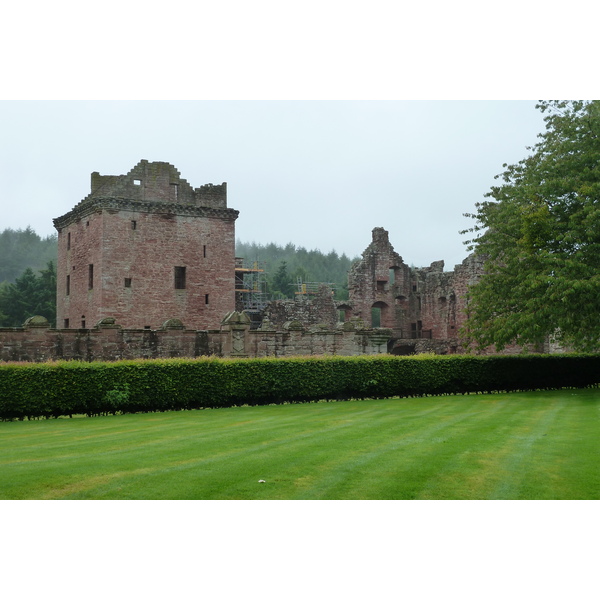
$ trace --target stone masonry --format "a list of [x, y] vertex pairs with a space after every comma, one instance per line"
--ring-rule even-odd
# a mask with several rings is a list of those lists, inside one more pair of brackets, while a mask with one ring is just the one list
[[123, 327], [156, 330], [168, 319], [178, 319], [197, 330], [218, 328], [223, 316], [234, 309], [235, 223], [239, 211], [227, 208], [227, 184], [215, 185], [209, 184], [195, 189], [168, 163], [143, 160], [125, 175], [103, 176], [96, 172], [91, 175], [91, 193], [68, 213], [53, 220], [58, 233], [57, 291], [57, 325], [62, 328], [87, 329], [106, 318], [113, 318]]
[[[192, 188], [171, 164], [142, 160], [127, 175], [107, 176], [91, 173], [91, 193], [69, 212], [53, 221], [58, 232], [57, 299], [57, 326], [55, 330], [43, 317], [32, 317], [20, 328], [0, 328], [0, 361], [38, 361], [62, 359], [105, 360], [140, 358], [217, 356], [252, 357], [311, 355], [410, 354], [424, 352], [447, 354], [465, 352], [459, 335], [467, 317], [469, 287], [475, 284], [483, 271], [483, 261], [471, 255], [449, 273], [441, 260], [423, 268], [409, 268], [390, 243], [388, 232], [380, 227], [372, 230], [372, 241], [348, 273], [349, 301], [335, 302], [331, 289], [322, 285], [316, 295], [269, 303], [258, 317], [236, 309], [235, 210], [227, 208], [226, 183]], [[520, 352], [520, 347], [508, 347], [504, 353]], [[549, 345], [536, 351], [559, 351]]]
[[[409, 268], [395, 251], [389, 240], [388, 233], [384, 228], [374, 228], [372, 234], [372, 242], [363, 253], [362, 260], [354, 264], [348, 275], [349, 302], [339, 306], [348, 317], [360, 318], [368, 327], [386, 327], [393, 332], [388, 346], [390, 352], [396, 354], [411, 354], [417, 352], [455, 353], [466, 351], [461, 342], [461, 329], [466, 322], [468, 305], [468, 288], [476, 283], [483, 272], [483, 261], [474, 255], [468, 257], [451, 272], [444, 272], [444, 261], [437, 261], [424, 268]], [[520, 347], [510, 346], [503, 353], [521, 352]]]

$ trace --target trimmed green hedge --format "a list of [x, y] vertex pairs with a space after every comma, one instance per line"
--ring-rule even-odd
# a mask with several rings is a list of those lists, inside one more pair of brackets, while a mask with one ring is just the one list
[[594, 386], [600, 383], [600, 354], [572, 354], [568, 355], [470, 356], [461, 355], [449, 356], [418, 355], [410, 357], [384, 355], [365, 357], [334, 357], [275, 359], [219, 359], [215, 358], [101, 362], [7, 363], [0, 365], [0, 419], [5, 420], [85, 414], [89, 416], [122, 412], [144, 412], [223, 407], [235, 405], [310, 401], [326, 399], [372, 398], [473, 393]]

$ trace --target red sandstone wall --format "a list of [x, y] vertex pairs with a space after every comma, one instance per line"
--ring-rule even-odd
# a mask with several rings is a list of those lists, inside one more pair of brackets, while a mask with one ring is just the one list
[[[125, 327], [142, 327], [159, 328], [168, 318], [177, 318], [193, 329], [205, 329], [218, 328], [223, 316], [234, 309], [234, 283], [235, 245], [234, 222], [208, 218], [188, 217], [177, 215], [162, 216], [151, 214], [121, 212], [117, 215], [107, 215], [104, 225], [103, 312], [99, 317], [114, 317]], [[174, 270], [176, 266], [186, 267], [186, 289], [175, 289]], [[131, 278], [131, 288], [124, 287], [125, 278]], [[136, 220], [136, 230], [131, 229], [131, 220]]]
[[[92, 173], [92, 193], [65, 215], [54, 220], [59, 236], [57, 274], [57, 327], [62, 328], [91, 328], [104, 318], [112, 317], [125, 328], [159, 329], [167, 319], [179, 319], [192, 329], [205, 330], [219, 327], [222, 317], [235, 309], [235, 221], [238, 212], [226, 208], [226, 184], [215, 186], [208, 184], [195, 191], [171, 164], [143, 160], [126, 175], [109, 176]], [[185, 287], [176, 290], [175, 267], [185, 268]], [[89, 285], [89, 265], [93, 265], [93, 287]]]
[[373, 306], [380, 308], [381, 314], [381, 321], [380, 326], [386, 328], [401, 328], [409, 313], [408, 300], [410, 292], [410, 271], [389, 242], [388, 232], [381, 228], [374, 228], [372, 242], [363, 254], [362, 260], [353, 267], [349, 274], [349, 287], [350, 303], [354, 315], [360, 318], [368, 325], [372, 325], [371, 310]]
[[[59, 232], [58, 239], [57, 284], [57, 327], [66, 327], [65, 319], [69, 320], [68, 327], [73, 328], [90, 327], [98, 321], [98, 308], [100, 304], [102, 291], [99, 277], [102, 266], [102, 249], [101, 245], [102, 225], [102, 215], [94, 213], [76, 222]], [[89, 264], [94, 264], [93, 283], [93, 289], [89, 291]], [[67, 294], [67, 277], [70, 277], [69, 294]]]

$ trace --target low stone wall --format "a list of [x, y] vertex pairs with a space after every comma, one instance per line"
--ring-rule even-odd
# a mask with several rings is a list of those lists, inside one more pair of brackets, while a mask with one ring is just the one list
[[250, 330], [250, 318], [245, 313], [233, 312], [225, 317], [220, 330], [200, 331], [186, 329], [178, 320], [172, 319], [156, 330], [122, 328], [111, 319], [105, 319], [92, 329], [52, 329], [43, 317], [32, 317], [20, 328], [0, 328], [0, 360], [39, 362], [58, 360], [106, 361], [143, 358], [199, 357], [212, 355], [230, 357], [277, 357], [307, 355], [337, 355], [346, 356], [387, 353], [392, 331], [384, 329], [363, 329], [359, 323], [343, 323], [335, 331], [318, 327], [305, 329], [299, 321], [286, 322], [282, 329], [276, 330], [267, 322], [259, 330]]
[[20, 361], [43, 362], [49, 360], [82, 360], [86, 361], [101, 360], [107, 361], [142, 358], [194, 357], [205, 355], [222, 355], [222, 335], [220, 331], [198, 331], [167, 327], [157, 330], [135, 329], [125, 329], [113, 324], [101, 324], [91, 329], [52, 329], [46, 324], [26, 324], [21, 328], [0, 328], [0, 361]]

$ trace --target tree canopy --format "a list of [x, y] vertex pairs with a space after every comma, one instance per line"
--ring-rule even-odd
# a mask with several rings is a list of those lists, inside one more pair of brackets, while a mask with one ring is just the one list
[[0, 232], [0, 281], [12, 282], [28, 268], [36, 271], [44, 268], [50, 260], [56, 263], [57, 257], [57, 234], [42, 238], [29, 226], [24, 229], [15, 229], [7, 228]]
[[514, 165], [503, 164], [505, 171], [500, 175], [501, 185], [492, 187], [485, 200], [476, 204], [476, 213], [467, 215], [475, 219], [475, 226], [462, 233], [470, 233], [469, 249], [485, 258], [485, 270], [478, 283], [470, 288], [467, 324], [464, 333], [467, 339], [481, 348], [494, 345], [498, 351], [513, 342], [522, 345], [542, 343], [550, 335], [565, 346], [584, 351], [600, 350], [600, 101], [543, 101], [536, 106], [544, 116], [546, 130], [538, 136], [539, 142], [528, 148], [531, 154]]
[[28, 317], [37, 315], [45, 317], [52, 325], [56, 321], [56, 273], [54, 264], [51, 260], [43, 270], [39, 271], [39, 276], [35, 274], [31, 268], [27, 268], [19, 278], [13, 283], [4, 282], [0, 284], [0, 326], [7, 327], [20, 327]]
[[[245, 258], [250, 261], [254, 260], [265, 261], [267, 270], [267, 279], [269, 291], [277, 296], [293, 297], [297, 279], [301, 278], [303, 282], [318, 282], [336, 284], [336, 299], [348, 299], [347, 282], [348, 272], [352, 265], [358, 258], [349, 258], [345, 254], [339, 255], [333, 250], [326, 255], [317, 249], [309, 250], [301, 246], [297, 247], [290, 242], [285, 247], [272, 243], [264, 245], [256, 242], [248, 243], [236, 240], [236, 256]], [[284, 263], [286, 268], [281, 269]]]

